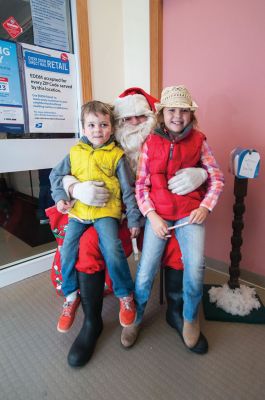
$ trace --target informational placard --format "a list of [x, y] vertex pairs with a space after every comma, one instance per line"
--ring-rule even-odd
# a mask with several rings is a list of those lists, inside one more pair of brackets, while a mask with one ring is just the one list
[[34, 41], [36, 45], [69, 52], [70, 51], [69, 42], [69, 36], [67, 20], [67, 0], [31, 0], [31, 8], [33, 25]]
[[78, 132], [78, 117], [75, 60], [73, 54], [66, 53], [25, 44], [21, 44], [22, 48], [24, 76], [25, 98], [27, 105], [28, 113], [27, 120], [25, 121], [27, 132], [32, 133], [38, 133], [42, 132], [49, 133], [73, 133]]
[[20, 84], [18, 63], [17, 50], [16, 44], [8, 41], [0, 40], [0, 132], [23, 133], [24, 131], [24, 124], [21, 89]]
[[260, 165], [260, 154], [256, 150], [252, 149], [244, 149], [237, 147], [231, 152], [230, 159], [230, 171], [239, 178], [257, 178], [259, 173]]
[[244, 156], [241, 161], [240, 169], [239, 170], [239, 174], [240, 176], [248, 178], [252, 178], [257, 177], [258, 173], [258, 168], [260, 161], [260, 156], [258, 152], [254, 151], [249, 151], [248, 153], [244, 154]]

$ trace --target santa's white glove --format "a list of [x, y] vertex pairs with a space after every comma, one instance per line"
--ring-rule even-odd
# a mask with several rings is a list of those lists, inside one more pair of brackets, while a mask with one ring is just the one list
[[201, 168], [186, 168], [180, 170], [176, 172], [175, 176], [171, 178], [168, 182], [168, 187], [171, 192], [180, 195], [184, 195], [189, 193], [193, 191], [203, 184], [202, 183], [206, 181], [208, 175], [205, 169]]
[[73, 188], [73, 195], [74, 199], [80, 200], [83, 203], [87, 205], [95, 206], [100, 207], [104, 207], [107, 202], [109, 198], [109, 192], [104, 186], [104, 182], [94, 181], [87, 181], [80, 183], [76, 183]]
[[68, 175], [64, 176], [62, 181], [63, 185], [63, 187], [69, 198], [71, 198], [71, 192], [70, 194], [69, 189], [71, 185], [76, 183], [80, 183], [80, 181], [73, 176], [71, 175]]

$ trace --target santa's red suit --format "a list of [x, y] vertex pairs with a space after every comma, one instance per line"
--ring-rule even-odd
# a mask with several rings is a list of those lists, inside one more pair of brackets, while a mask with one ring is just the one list
[[[89, 227], [82, 236], [80, 242], [78, 259], [76, 265], [76, 269], [80, 272], [91, 274], [104, 270], [106, 271], [105, 284], [105, 293], [112, 292], [112, 284], [102, 255], [99, 249], [97, 232], [93, 227]], [[58, 244], [51, 271], [51, 280], [56, 289], [59, 294], [62, 294], [61, 289], [62, 278], [61, 274], [60, 253], [60, 248], [63, 242], [66, 226], [68, 222], [68, 216], [58, 212], [55, 206], [46, 210], [46, 213], [50, 221], [51, 228], [54, 234]], [[163, 259], [162, 266], [167, 266], [177, 270], [183, 270], [180, 248], [174, 234], [168, 242]], [[123, 220], [120, 227], [120, 231], [119, 235], [121, 240], [127, 257], [129, 257], [132, 253], [132, 243], [130, 237], [130, 233], [128, 229], [126, 220]], [[150, 107], [150, 111], [154, 111], [154, 103], [158, 101], [140, 88], [129, 88], [118, 97], [123, 98], [127, 96], [138, 94], [144, 95]], [[140, 248], [141, 250], [143, 233], [137, 238], [139, 250]], [[134, 112], [132, 109], [132, 116]]]
[[[109, 276], [107, 272], [106, 266], [98, 245], [98, 238], [96, 230], [92, 227], [83, 234], [80, 243], [78, 259], [76, 265], [77, 270], [88, 274], [92, 274], [99, 271], [106, 270], [105, 285], [105, 294], [112, 292], [112, 284]], [[53, 262], [51, 270], [51, 280], [58, 294], [62, 295], [61, 288], [62, 278], [61, 274], [60, 253], [60, 249], [62, 245], [68, 220], [68, 215], [57, 212], [56, 206], [46, 209], [46, 213], [50, 221], [50, 224], [58, 245]], [[181, 255], [178, 243], [175, 238], [175, 236], [172, 236], [167, 245], [163, 260], [163, 266], [169, 266], [177, 270], [182, 269]], [[120, 226], [119, 236], [122, 241], [126, 256], [129, 257], [133, 252], [129, 229], [128, 231], [126, 220], [125, 219]], [[137, 238], [139, 250], [142, 246], [142, 239], [143, 235], [141, 231], [141, 235]]]

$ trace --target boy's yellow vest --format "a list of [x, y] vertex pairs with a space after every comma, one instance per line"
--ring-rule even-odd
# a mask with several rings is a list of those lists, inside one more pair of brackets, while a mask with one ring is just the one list
[[88, 206], [77, 200], [71, 211], [72, 214], [84, 220], [93, 220], [104, 217], [111, 217], [119, 219], [121, 218], [121, 194], [119, 181], [115, 174], [118, 163], [124, 152], [116, 146], [114, 142], [102, 147], [94, 149], [93, 147], [80, 141], [79, 143], [71, 148], [70, 153], [71, 174], [77, 178], [80, 182], [89, 181], [101, 181], [105, 182], [105, 187], [110, 191], [110, 198], [105, 207]]

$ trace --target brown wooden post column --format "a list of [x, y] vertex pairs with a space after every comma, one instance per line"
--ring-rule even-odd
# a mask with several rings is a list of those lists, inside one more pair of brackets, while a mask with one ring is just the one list
[[82, 91], [83, 99], [83, 103], [92, 100], [92, 93], [91, 70], [90, 53], [89, 36], [88, 13], [87, 0], [77, 0], [76, 6], [77, 12], [78, 29], [79, 43], [79, 54], [81, 73]]
[[159, 99], [161, 94], [162, 87], [163, 71], [163, 0], [149, 0], [150, 20], [150, 91], [153, 96]]
[[242, 237], [242, 231], [244, 226], [243, 219], [243, 215], [245, 211], [244, 198], [247, 194], [247, 190], [248, 180], [247, 178], [240, 179], [235, 176], [234, 187], [235, 203], [233, 207], [234, 214], [234, 218], [232, 223], [233, 233], [231, 239], [232, 249], [230, 253], [230, 257], [231, 263], [229, 269], [230, 278], [228, 284], [231, 289], [240, 288], [239, 280], [240, 272], [239, 266], [241, 259], [241, 254], [240, 249], [243, 242]]

